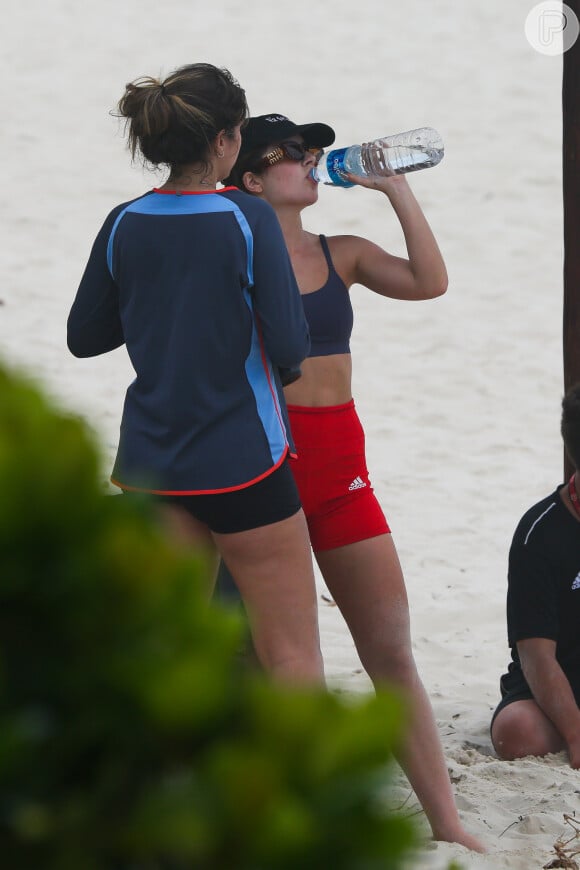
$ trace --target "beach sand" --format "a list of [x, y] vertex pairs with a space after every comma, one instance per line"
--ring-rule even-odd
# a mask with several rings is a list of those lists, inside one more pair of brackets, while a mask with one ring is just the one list
[[[118, 120], [110, 115], [127, 82], [143, 74], [165, 74], [185, 62], [206, 61], [230, 68], [246, 89], [253, 114], [281, 111], [298, 122], [326, 121], [335, 127], [339, 146], [426, 124], [438, 128], [447, 146], [441, 165], [409, 179], [441, 245], [451, 278], [447, 295], [429, 303], [387, 301], [358, 286], [351, 289], [356, 318], [353, 342], [355, 400], [366, 431], [370, 476], [392, 527], [408, 585], [416, 660], [432, 701], [463, 821], [490, 849], [483, 857], [440, 843], [418, 855], [413, 866], [438, 870], [454, 857], [466, 868], [540, 868], [554, 857], [553, 842], [568, 830], [563, 814], [579, 810], [580, 778], [562, 755], [504, 763], [495, 758], [489, 736], [490, 715], [498, 700], [498, 680], [508, 661], [505, 619], [507, 553], [513, 531], [522, 512], [563, 480], [563, 453], [559, 432], [562, 373], [561, 59], [534, 52], [523, 33], [531, 2], [459, 4], [444, 0], [399, 4], [377, 1], [277, 4], [228, 0], [213, 5], [181, 0], [86, 4], [63, 0], [32, 0], [3, 10], [2, 139], [5, 170], [1, 214], [0, 348], [3, 359], [32, 373], [60, 404], [86, 417], [102, 443], [104, 482], [114, 453], [124, 391], [133, 375], [123, 348], [99, 359], [74, 360], [65, 347], [65, 320], [95, 235], [110, 207], [150, 189], [159, 178], [130, 163]], [[405, 251], [400, 228], [385, 198], [371, 191], [322, 188], [319, 205], [305, 214], [305, 225], [314, 232], [363, 234], [397, 254]], [[371, 691], [343, 621], [318, 577], [323, 648], [330, 685], [347, 693]], [[415, 799], [401, 775], [396, 792], [407, 812], [417, 810]]]

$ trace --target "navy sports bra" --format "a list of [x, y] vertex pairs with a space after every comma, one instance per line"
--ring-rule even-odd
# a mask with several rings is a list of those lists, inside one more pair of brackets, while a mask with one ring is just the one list
[[311, 346], [309, 357], [337, 354], [350, 353], [350, 338], [353, 326], [353, 311], [349, 293], [344, 283], [334, 268], [325, 236], [319, 235], [320, 241], [328, 266], [328, 277], [326, 283], [318, 290], [301, 296], [307, 322], [310, 330]]

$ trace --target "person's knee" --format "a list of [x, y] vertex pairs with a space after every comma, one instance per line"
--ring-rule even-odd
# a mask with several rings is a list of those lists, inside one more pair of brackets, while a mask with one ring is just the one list
[[314, 643], [310, 650], [292, 648], [284, 645], [275, 649], [259, 644], [258, 657], [264, 669], [274, 677], [279, 677], [287, 680], [318, 684], [324, 684], [324, 665], [320, 648]]
[[556, 750], [557, 748], [543, 720], [544, 716], [539, 709], [534, 709], [534, 702], [515, 702], [499, 712], [492, 726], [491, 733], [492, 742], [499, 758], [503, 760], [513, 760], [530, 755], [541, 756]]
[[523, 740], [524, 736], [518, 728], [516, 723], [512, 721], [505, 722], [499, 718], [494, 722], [491, 733], [492, 741], [496, 753], [501, 760], [506, 760], [510, 761], [523, 756], [528, 753], [523, 750]]
[[386, 681], [402, 688], [410, 688], [418, 678], [417, 670], [410, 646], [402, 645], [391, 645], [387, 643], [374, 644], [361, 651], [361, 660], [370, 676], [375, 680]]

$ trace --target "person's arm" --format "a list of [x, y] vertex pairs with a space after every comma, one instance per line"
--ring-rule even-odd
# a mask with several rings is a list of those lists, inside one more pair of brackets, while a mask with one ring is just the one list
[[309, 332], [299, 291], [279, 223], [274, 211], [268, 205], [260, 217], [254, 235], [254, 254], [253, 258], [254, 282], [252, 293], [265, 348], [273, 364], [281, 368], [296, 369], [307, 355], [310, 348]]
[[580, 713], [569, 682], [556, 658], [556, 642], [547, 638], [536, 637], [518, 641], [517, 648], [523, 672], [536, 702], [555, 727], [567, 745], [571, 768], [580, 769]]
[[106, 220], [95, 241], [67, 321], [67, 342], [69, 349], [74, 356], [82, 358], [103, 354], [124, 344], [124, 339], [119, 310], [119, 298], [118, 289], [109, 271], [107, 264], [107, 245], [116, 213], [112, 213]]
[[349, 180], [354, 181], [360, 186], [381, 191], [388, 197], [402, 227], [408, 255], [408, 260], [390, 254], [377, 245], [367, 240], [351, 237], [352, 241], [355, 266], [351, 283], [359, 283], [381, 295], [404, 300], [421, 300], [435, 298], [445, 293], [448, 283], [446, 266], [430, 226], [405, 177], [399, 176], [386, 178], [349, 176]]

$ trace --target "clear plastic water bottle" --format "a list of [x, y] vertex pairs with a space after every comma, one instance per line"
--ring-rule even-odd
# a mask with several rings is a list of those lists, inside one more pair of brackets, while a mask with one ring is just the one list
[[432, 128], [423, 127], [378, 139], [370, 143], [332, 150], [324, 154], [316, 167], [312, 171], [313, 178], [320, 183], [341, 187], [353, 187], [352, 182], [347, 181], [344, 176], [345, 171], [362, 176], [391, 176], [419, 170], [437, 165], [444, 156], [444, 146], [440, 134]]

